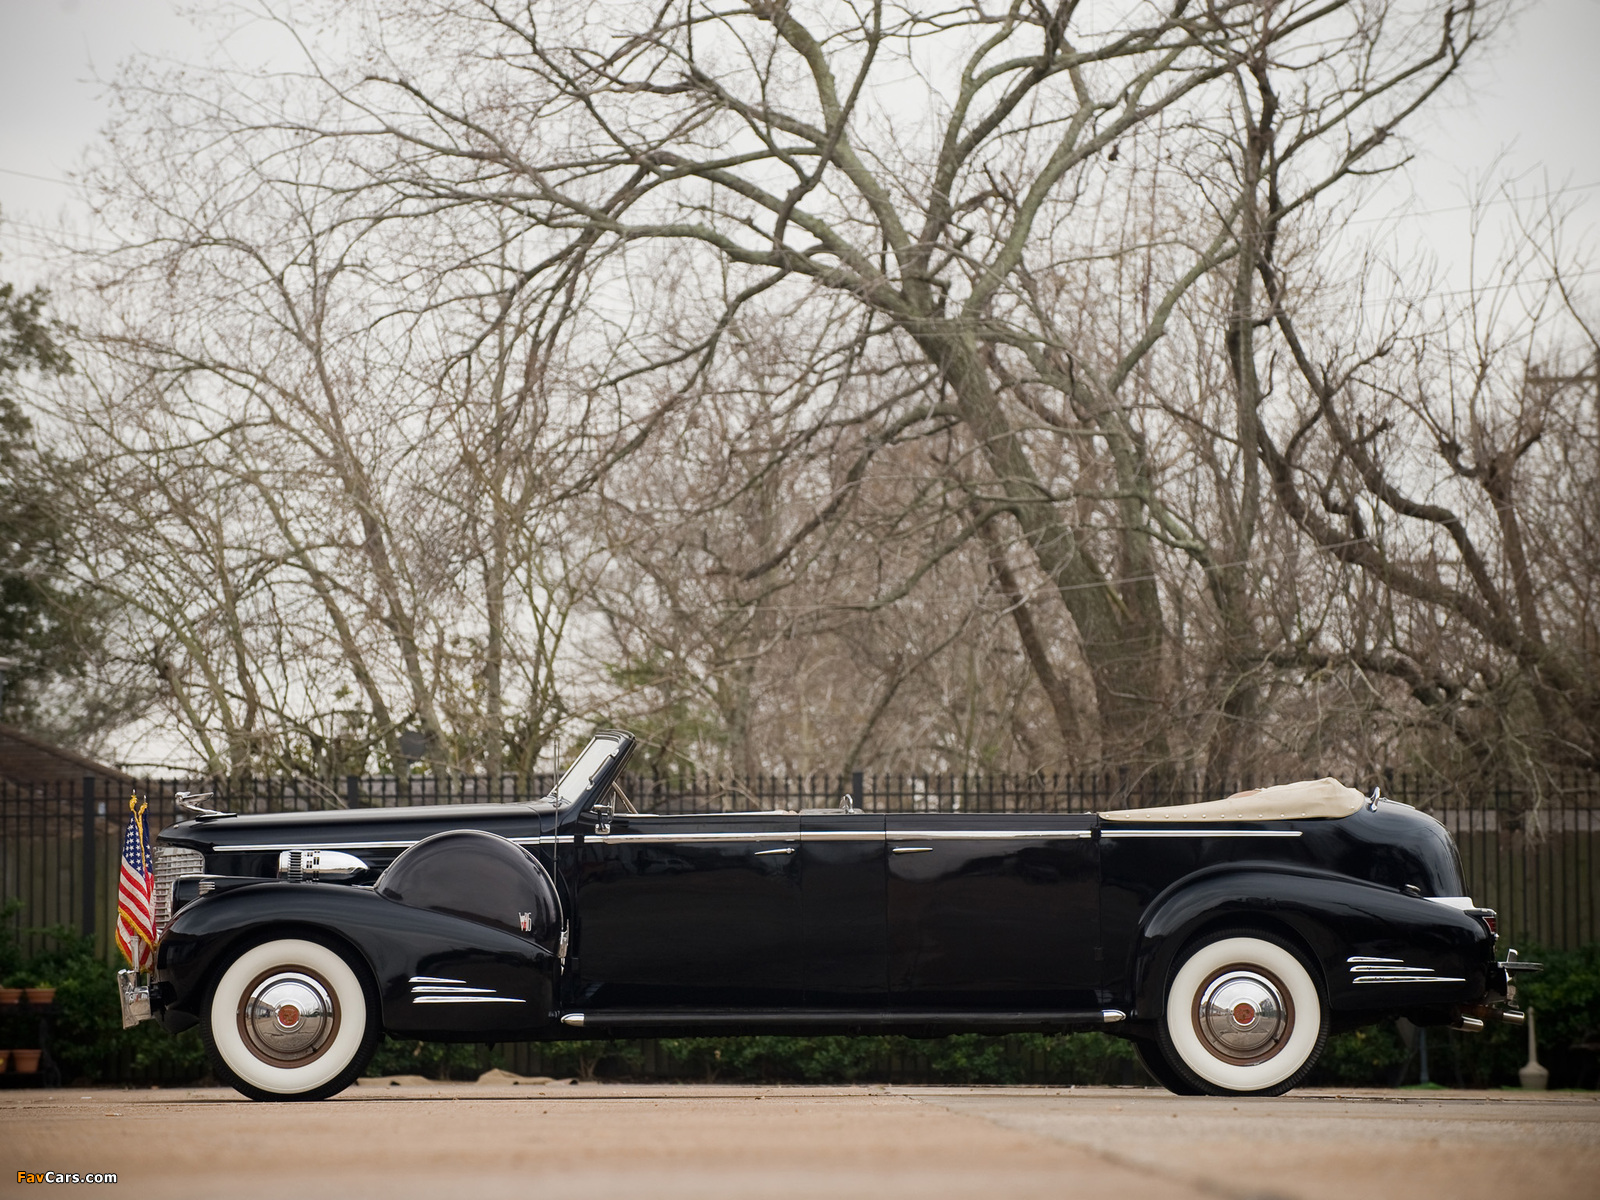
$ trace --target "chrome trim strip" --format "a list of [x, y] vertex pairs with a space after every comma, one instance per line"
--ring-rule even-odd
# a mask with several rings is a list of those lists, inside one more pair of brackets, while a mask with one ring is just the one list
[[451, 1004], [474, 1003], [505, 1003], [526, 1004], [526, 999], [494, 996], [453, 996], [427, 995], [413, 997], [412, 1004]]
[[476, 987], [466, 987], [430, 985], [413, 985], [413, 995], [433, 994], [456, 995], [484, 994], [491, 995], [495, 994], [495, 989]]
[[886, 836], [891, 839], [965, 840], [1029, 840], [1052, 839], [1090, 839], [1093, 835], [1092, 830], [1001, 830], [957, 831], [920, 829], [916, 830], [889, 830]]
[[800, 836], [802, 843], [814, 841], [885, 841], [885, 832], [877, 830], [853, 832], [849, 831], [816, 831], [802, 830]]
[[414, 976], [409, 978], [408, 982], [412, 984], [464, 984], [468, 981], [458, 979], [427, 976]]
[[[255, 844], [214, 845], [210, 852], [216, 854], [296, 850], [313, 851], [331, 850], [336, 851], [350, 851], [364, 849], [407, 849], [423, 838], [409, 840], [332, 842], [314, 843], [299, 842], [295, 843], [280, 842]], [[556, 840], [562, 843], [573, 842], [573, 835], [560, 835], [558, 839], [547, 836], [530, 836], [512, 837], [496, 834], [515, 844], [524, 846], [546, 844]], [[461, 825], [456, 829], [478, 829], [477, 825]], [[479, 831], [494, 833], [493, 829]]]
[[1347, 963], [1376, 963], [1399, 964], [1404, 963], [1403, 959], [1395, 958], [1375, 957], [1355, 955], [1347, 958]]
[[1352, 979], [1352, 984], [1416, 984], [1440, 982], [1457, 983], [1465, 983], [1465, 978], [1453, 977], [1402, 975], [1362, 975]]
[[737, 843], [783, 841], [797, 840], [801, 836], [798, 831], [790, 832], [715, 832], [699, 833], [687, 832], [671, 834], [642, 834], [613, 832], [606, 835], [586, 835], [584, 841], [606, 844], [640, 844], [710, 842], [733, 842]]
[[1429, 967], [1416, 967], [1400, 965], [1389, 965], [1369, 964], [1352, 966], [1350, 970], [1352, 974], [1410, 974], [1431, 975], [1435, 973], [1434, 969]]
[[329, 842], [320, 843], [284, 842], [253, 844], [220, 844], [210, 847], [213, 854], [295, 850], [323, 850], [346, 851], [358, 849], [376, 849], [409, 848], [421, 838], [403, 841]]
[[1189, 838], [1202, 837], [1225, 838], [1298, 838], [1304, 835], [1302, 830], [1216, 830], [1193, 828], [1177, 830], [1137, 830], [1101, 829], [1102, 838]]
[[[750, 1026], [802, 1026], [814, 1028], [950, 1025], [982, 1026], [1001, 1028], [1034, 1025], [1063, 1025], [1080, 1026], [1115, 1023], [1127, 1018], [1125, 1012], [1115, 1009], [1063, 1011], [1059, 1010], [1032, 1011], [914, 1010], [743, 1009], [683, 1010], [612, 1009], [595, 1013], [592, 1027], [616, 1030], [666, 1026], [714, 1031], [729, 1025]], [[569, 1013], [560, 1018], [562, 1025], [587, 1028], [592, 1024], [586, 1013]]]

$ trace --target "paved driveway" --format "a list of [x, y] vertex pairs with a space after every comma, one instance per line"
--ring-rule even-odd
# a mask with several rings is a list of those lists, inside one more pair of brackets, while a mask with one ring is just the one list
[[1123, 1198], [1327, 1198], [1600, 1198], [1600, 1096], [1504, 1093], [1300, 1093], [1274, 1100], [1181, 1099], [1146, 1089], [824, 1088], [557, 1084], [540, 1087], [457, 1085], [362, 1087], [320, 1104], [254, 1104], [223, 1090], [0, 1092], [0, 1188], [22, 1192], [14, 1171], [116, 1172], [116, 1187], [50, 1188], [47, 1194], [93, 1190], [101, 1195], [200, 1198], [513, 1196], [645, 1200], [781, 1197], [836, 1198], [959, 1197], [964, 1200]]

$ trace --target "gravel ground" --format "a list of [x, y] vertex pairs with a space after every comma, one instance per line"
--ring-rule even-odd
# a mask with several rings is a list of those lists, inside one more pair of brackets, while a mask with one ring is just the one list
[[912, 1196], [996, 1200], [1037, 1196], [1345, 1200], [1357, 1197], [1600, 1200], [1600, 1096], [1571, 1094], [1302, 1091], [1280, 1099], [1248, 1101], [1178, 1097], [1147, 1089], [670, 1086], [560, 1083], [543, 1086], [421, 1085], [358, 1088], [317, 1104], [255, 1104], [224, 1090], [0, 1091], [0, 1189], [26, 1191], [14, 1171], [115, 1172], [117, 1184], [47, 1190], [172, 1198], [535, 1196], [661, 1200], [806, 1196], [810, 1200]]

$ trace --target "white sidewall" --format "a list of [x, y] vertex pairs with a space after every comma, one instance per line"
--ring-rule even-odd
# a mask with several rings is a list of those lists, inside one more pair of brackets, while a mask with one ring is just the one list
[[[245, 952], [228, 968], [217, 985], [207, 1017], [216, 1051], [239, 1079], [265, 1091], [288, 1095], [306, 1093], [331, 1081], [348, 1067], [364, 1040], [368, 1017], [365, 994], [355, 973], [340, 955], [320, 944], [298, 939], [285, 939], [266, 943]], [[249, 984], [265, 971], [278, 967], [308, 967], [328, 982], [340, 1014], [339, 1031], [325, 1052], [312, 1062], [298, 1067], [271, 1066], [249, 1051], [238, 1028], [238, 1010]]]
[[[1212, 942], [1195, 952], [1180, 968], [1167, 995], [1165, 1019], [1171, 1043], [1189, 1070], [1210, 1084], [1233, 1091], [1248, 1092], [1272, 1087], [1293, 1075], [1304, 1065], [1318, 1043], [1323, 1017], [1321, 1001], [1314, 981], [1296, 956], [1277, 945], [1257, 938], [1237, 937]], [[1244, 1066], [1219, 1060], [1212, 1054], [1194, 1028], [1192, 1014], [1202, 985], [1214, 972], [1235, 964], [1265, 968], [1284, 984], [1294, 1008], [1295, 1025], [1284, 1047], [1269, 1060]]]

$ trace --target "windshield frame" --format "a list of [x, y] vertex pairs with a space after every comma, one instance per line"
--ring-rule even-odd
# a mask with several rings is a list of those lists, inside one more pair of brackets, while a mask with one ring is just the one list
[[603, 732], [595, 735], [560, 778], [550, 793], [545, 799], [564, 811], [579, 803], [596, 790], [596, 782], [609, 773], [614, 774], [613, 768], [632, 746], [627, 735], [615, 732]]

